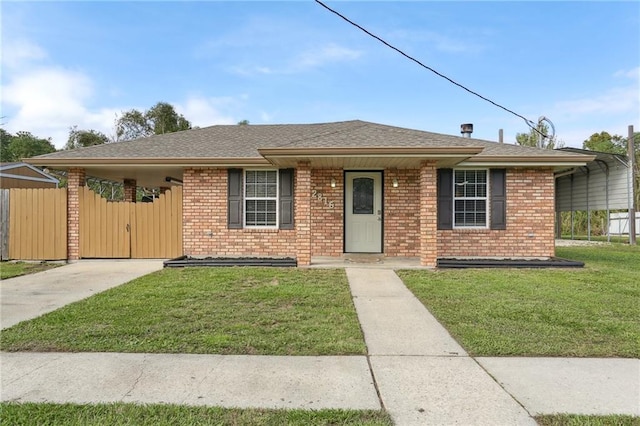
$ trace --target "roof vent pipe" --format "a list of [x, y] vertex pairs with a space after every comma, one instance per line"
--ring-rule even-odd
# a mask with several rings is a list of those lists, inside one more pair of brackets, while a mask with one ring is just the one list
[[473, 124], [469, 123], [465, 123], [467, 124], [461, 124], [461, 134], [464, 136], [462, 137], [470, 138], [473, 131]]
[[502, 144], [504, 143], [503, 138], [503, 129], [499, 129], [499, 143]]

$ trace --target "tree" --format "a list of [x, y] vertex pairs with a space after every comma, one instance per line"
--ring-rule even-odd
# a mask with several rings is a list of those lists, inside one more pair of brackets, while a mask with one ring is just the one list
[[[583, 148], [588, 150], [625, 155], [627, 154], [627, 139], [619, 135], [611, 135], [605, 131], [592, 134], [589, 139], [588, 139], [583, 142]], [[636, 145], [636, 151], [638, 148]]]
[[241, 125], [248, 125], [250, 124], [249, 120], [245, 119], [240, 121], [236, 124]]
[[10, 149], [10, 144], [14, 136], [4, 130], [4, 129], [0, 128], [0, 162], [12, 162], [12, 155]]
[[174, 132], [191, 129], [191, 123], [182, 115], [177, 113], [171, 104], [164, 102], [159, 102], [144, 113], [134, 109], [124, 112], [120, 117], [116, 119], [116, 141], [125, 141], [150, 136], [154, 134], [161, 134]]
[[150, 126], [155, 134], [161, 134], [187, 130], [191, 128], [191, 123], [183, 116], [177, 113], [172, 105], [164, 102], [159, 102], [145, 113], [145, 117]]
[[110, 142], [108, 137], [102, 133], [93, 129], [89, 130], [78, 130], [77, 125], [70, 128], [69, 137], [64, 149], [67, 150], [103, 144]]
[[520, 146], [536, 147], [550, 149], [560, 148], [565, 144], [562, 142], [558, 142], [555, 136], [548, 138], [542, 138], [542, 144], [541, 141], [541, 133], [544, 135], [549, 135], [549, 128], [545, 123], [539, 123], [535, 128], [537, 129], [531, 128], [529, 133], [520, 133], [516, 134], [516, 141]]
[[125, 141], [149, 136], [153, 134], [153, 130], [149, 125], [143, 113], [134, 109], [124, 112], [121, 117], [116, 118], [116, 141]]
[[21, 131], [17, 132], [16, 135], [12, 135], [1, 128], [2, 131], [0, 135], [1, 141], [0, 150], [1, 148], [1, 158], [3, 162], [12, 162], [19, 161], [23, 158], [28, 158], [39, 155], [55, 152], [56, 150], [50, 139], [39, 138], [33, 135], [29, 132]]

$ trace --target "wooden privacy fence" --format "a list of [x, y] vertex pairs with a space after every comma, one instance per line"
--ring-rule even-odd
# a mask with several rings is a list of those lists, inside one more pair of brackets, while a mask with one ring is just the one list
[[[2, 199], [2, 209], [6, 211], [8, 206], [8, 227], [5, 220], [7, 216], [3, 213], [2, 218], [2, 238], [7, 240], [8, 249], [5, 257], [4, 249], [2, 255], [4, 259], [41, 260], [59, 260], [67, 258], [67, 190], [63, 188], [54, 188], [50, 189], [15, 189], [3, 190]], [[8, 197], [5, 197], [4, 191], [8, 191]]]
[[182, 255], [182, 187], [175, 187], [161, 195], [151, 203], [109, 202], [92, 191], [87, 187], [83, 187], [80, 193], [80, 256], [84, 258], [174, 258]]
[[[109, 202], [86, 187], [82, 187], [79, 196], [80, 220], [80, 258], [174, 258], [182, 255], [182, 187], [176, 187], [162, 195], [151, 203]], [[2, 259], [39, 260], [67, 260], [67, 188], [51, 189], [0, 189], [0, 252]]]

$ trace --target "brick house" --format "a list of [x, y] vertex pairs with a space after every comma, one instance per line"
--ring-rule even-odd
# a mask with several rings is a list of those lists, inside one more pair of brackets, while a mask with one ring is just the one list
[[316, 256], [341, 256], [347, 253], [381, 253], [389, 257], [419, 257], [422, 265], [435, 266], [438, 258], [465, 257], [516, 258], [547, 258], [554, 255], [554, 172], [586, 164], [592, 157], [574, 153], [531, 148], [357, 121], [295, 125], [244, 125], [214, 126], [123, 142], [53, 153], [28, 160], [35, 164], [69, 171], [69, 258], [79, 255], [72, 247], [78, 214], [74, 202], [74, 188], [84, 185], [85, 175], [123, 181], [128, 198], [133, 197], [135, 186], [165, 187], [171, 184], [182, 184], [182, 243], [185, 256], [295, 256], [299, 265], [309, 265]]

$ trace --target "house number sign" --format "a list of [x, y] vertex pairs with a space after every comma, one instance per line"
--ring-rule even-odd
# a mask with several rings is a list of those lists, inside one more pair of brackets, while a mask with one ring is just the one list
[[311, 197], [316, 199], [321, 202], [325, 205], [332, 209], [334, 208], [334, 201], [329, 201], [326, 196], [324, 196], [322, 192], [318, 192], [317, 190], [312, 190]]

